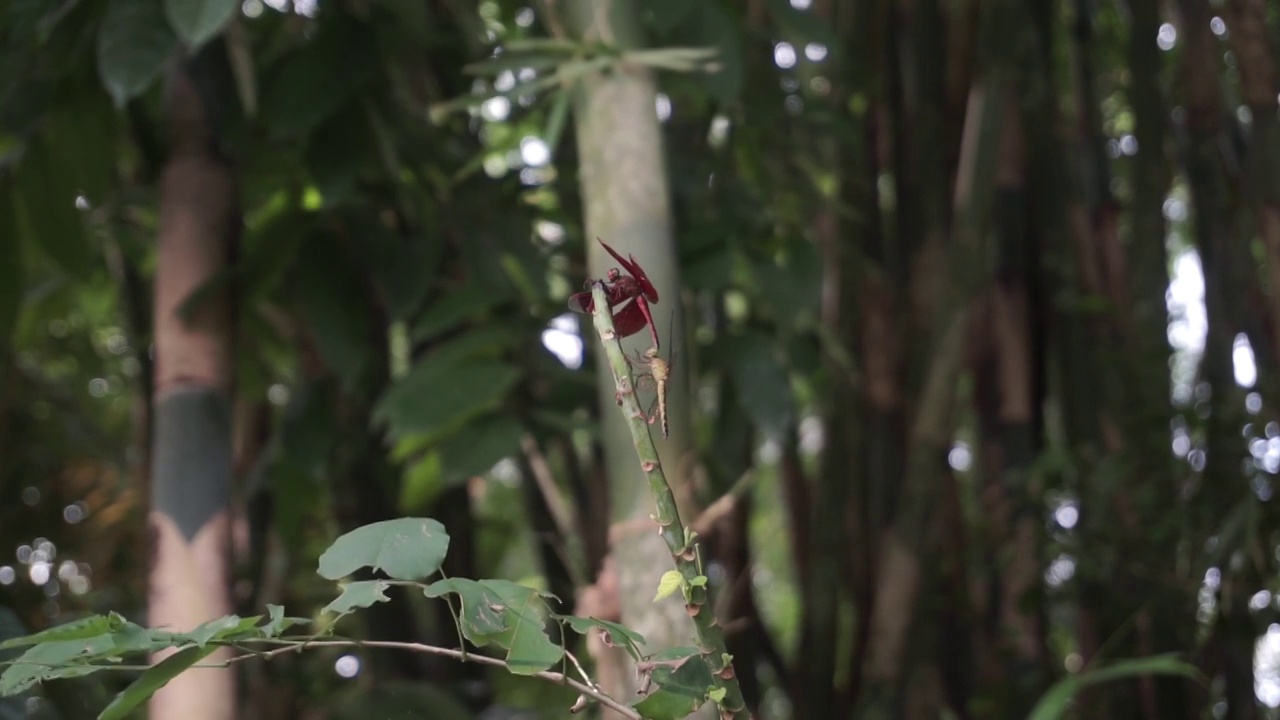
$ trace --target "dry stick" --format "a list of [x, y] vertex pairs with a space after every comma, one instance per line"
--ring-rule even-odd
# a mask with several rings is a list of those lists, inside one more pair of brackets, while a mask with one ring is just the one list
[[686, 539], [686, 531], [680, 519], [674, 495], [663, 471], [657, 451], [649, 431], [650, 427], [636, 397], [630, 366], [615, 331], [603, 284], [597, 280], [592, 287], [594, 324], [608, 359], [622, 413], [630, 429], [636, 451], [655, 501], [659, 533], [669, 549], [686, 591], [686, 609], [693, 621], [702, 658], [710, 671], [717, 694], [724, 693], [718, 702], [721, 719], [749, 720], [753, 717], [747, 709], [721, 629], [707, 600], [706, 578], [701, 576], [697, 544]]

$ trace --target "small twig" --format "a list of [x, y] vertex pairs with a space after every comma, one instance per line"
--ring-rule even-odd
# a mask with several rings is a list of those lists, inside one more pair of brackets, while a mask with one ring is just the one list
[[535, 482], [543, 497], [553, 521], [563, 538], [573, 537], [575, 522], [562, 493], [556, 483], [548, 463], [533, 437], [527, 434], [521, 439], [521, 445]]
[[[460, 650], [409, 642], [389, 641], [329, 640], [308, 643], [310, 647], [369, 648], [396, 649], [451, 658], [464, 662], [472, 662], [506, 669], [510, 672], [510, 666], [502, 660]], [[531, 676], [567, 686], [632, 720], [643, 720], [641, 715], [633, 708], [600, 691], [589, 679], [584, 683], [558, 672], [550, 671], [539, 671]], [[249, 650], [252, 654], [235, 657], [219, 663], [197, 664], [191, 667], [216, 668], [225, 668], [233, 663], [256, 657], [266, 660], [292, 652], [297, 652], [300, 646], [290, 641], [263, 638], [239, 640], [239, 643], [288, 644], [271, 650], [259, 651]], [[570, 655], [573, 664], [586, 676], [577, 660]]]
[[738, 498], [742, 496], [751, 486], [752, 474], [750, 470], [744, 472], [731, 488], [708, 506], [689, 526], [700, 535], [706, 535], [721, 519], [727, 515], [736, 507]]
[[586, 684], [593, 689], [598, 689], [576, 657], [572, 653], [565, 649], [564, 651], [565, 656], [569, 659], [583, 679]]

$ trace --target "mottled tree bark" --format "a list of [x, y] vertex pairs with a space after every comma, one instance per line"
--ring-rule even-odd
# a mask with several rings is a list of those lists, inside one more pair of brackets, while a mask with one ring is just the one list
[[[154, 308], [155, 350], [154, 418], [150, 525], [153, 541], [149, 588], [149, 625], [183, 631], [233, 611], [229, 589], [230, 559], [232, 324], [229, 297], [224, 289], [212, 292], [183, 317], [178, 308], [195, 292], [227, 267], [230, 247], [238, 235], [234, 179], [230, 168], [216, 155], [206, 107], [186, 71], [178, 68], [171, 74], [166, 100], [170, 155], [160, 180], [160, 222]], [[235, 670], [188, 670], [159, 691], [150, 702], [150, 716], [159, 719], [227, 720], [237, 714]], [[222, 650], [209, 659], [215, 661], [230, 655]], [[156, 653], [157, 662], [169, 653]]]

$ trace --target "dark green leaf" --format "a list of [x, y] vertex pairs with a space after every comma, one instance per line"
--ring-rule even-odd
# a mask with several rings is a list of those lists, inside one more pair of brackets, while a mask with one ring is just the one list
[[204, 622], [190, 632], [181, 634], [202, 648], [210, 641], [216, 639], [220, 640], [242, 635], [257, 635], [253, 630], [262, 616], [253, 616], [243, 619], [235, 614]]
[[286, 55], [282, 61], [268, 72], [264, 85], [261, 115], [269, 128], [277, 135], [295, 135], [309, 132], [341, 107], [372, 74], [377, 53], [370, 35], [356, 23], [345, 23], [328, 27], [299, 50]]
[[241, 5], [240, 0], [165, 0], [166, 14], [173, 28], [191, 50], [197, 49], [207, 41], [217, 35], [234, 16]]
[[284, 616], [285, 609], [281, 606], [273, 604], [267, 605], [269, 619], [267, 623], [258, 628], [260, 636], [270, 638], [279, 636], [286, 630], [294, 626], [310, 624], [311, 620], [306, 618]]
[[439, 447], [444, 484], [448, 484], [488, 472], [499, 461], [520, 451], [520, 439], [525, 430], [518, 420], [506, 415], [494, 415], [469, 424], [443, 441]]
[[452, 289], [438, 301], [431, 304], [421, 315], [413, 329], [412, 336], [415, 341], [423, 341], [431, 339], [465, 321], [479, 319], [496, 306], [508, 299], [506, 288], [497, 289], [491, 286], [482, 286], [478, 284], [472, 284], [461, 288]]
[[707, 688], [713, 685], [711, 674], [696, 647], [676, 647], [663, 650], [649, 657], [648, 661], [656, 663], [651, 677], [659, 689], [634, 707], [646, 718], [654, 720], [674, 720], [685, 717], [705, 703]]
[[496, 358], [509, 351], [517, 340], [511, 327], [498, 323], [490, 323], [469, 329], [446, 342], [435, 346], [428, 355], [419, 361], [419, 365], [428, 364], [442, 370], [459, 366], [480, 359]]
[[375, 523], [357, 528], [339, 537], [319, 558], [319, 574], [328, 579], [337, 579], [347, 576], [364, 567], [381, 570], [391, 578], [403, 580], [422, 580], [438, 571], [449, 547], [449, 536], [439, 522], [426, 518], [402, 518]]
[[114, 720], [125, 717], [136, 707], [146, 701], [171, 680], [218, 649], [216, 645], [206, 647], [188, 647], [173, 654], [148, 669], [126, 689], [120, 693], [116, 697], [99, 715], [99, 720]]
[[18, 215], [29, 248], [39, 248], [70, 274], [81, 280], [90, 274], [92, 266], [82, 214], [76, 206], [77, 191], [75, 175], [71, 168], [61, 164], [48, 139], [41, 135], [30, 142], [17, 176]]
[[640, 713], [644, 720], [681, 720], [691, 715], [703, 704], [703, 698], [696, 698], [662, 689], [659, 689], [633, 705], [634, 709]]
[[387, 424], [394, 436], [419, 433], [432, 434], [451, 431], [471, 419], [498, 406], [520, 377], [520, 371], [512, 365], [496, 361], [484, 360], [460, 365], [434, 362], [430, 358], [411, 369], [409, 374], [392, 385], [379, 400], [374, 412], [374, 421]]
[[127, 101], [145, 92], [156, 79], [177, 46], [177, 40], [166, 18], [162, 0], [109, 0], [108, 7], [98, 31], [97, 42], [97, 59], [99, 76], [118, 107], [123, 107]]
[[0, 644], [0, 649], [5, 649], [58, 641], [93, 638], [110, 634], [125, 628], [128, 622], [118, 614], [112, 613], [108, 615], [94, 615], [61, 625], [30, 635], [8, 639]]
[[736, 102], [743, 86], [742, 27], [717, 3], [701, 3], [701, 44], [713, 47], [718, 51], [715, 64], [719, 69], [704, 76], [704, 83], [712, 95], [723, 105], [730, 105]]
[[342, 204], [352, 193], [361, 172], [371, 165], [376, 156], [376, 151], [362, 104], [357, 100], [349, 102], [340, 110], [327, 119], [311, 134], [306, 154], [307, 165], [326, 206], [331, 207]]
[[481, 646], [493, 643], [507, 650], [506, 661], [512, 672], [519, 674], [531, 674], [548, 669], [563, 657], [563, 649], [551, 642], [545, 631], [546, 608], [539, 591], [504, 580], [475, 580], [451, 578], [434, 582], [423, 590], [427, 597], [439, 597], [448, 593], [458, 594], [462, 603], [461, 619], [464, 635], [475, 644]]
[[352, 582], [344, 585], [341, 595], [326, 606], [322, 611], [346, 614], [356, 609], [369, 607], [376, 603], [385, 602], [391, 600], [384, 592], [389, 586], [387, 582], [382, 580]]
[[344, 222], [352, 236], [360, 238], [362, 259], [372, 279], [384, 298], [394, 320], [408, 319], [414, 315], [437, 280], [441, 244], [417, 236], [403, 237], [370, 213], [344, 213]]
[[646, 642], [643, 636], [618, 623], [595, 618], [567, 615], [556, 615], [555, 617], [569, 625], [574, 631], [584, 634], [595, 627], [604, 633], [606, 644], [624, 648], [633, 659], [639, 661], [641, 657], [640, 647]]
[[41, 681], [85, 676], [107, 668], [101, 665], [71, 664], [55, 665], [48, 661], [42, 660], [37, 663], [16, 662], [0, 674], [0, 697], [15, 695], [24, 691]]
[[97, 207], [106, 202], [116, 181], [117, 164], [118, 118], [109, 96], [95, 84], [87, 87], [78, 87], [68, 100], [59, 104], [57, 110], [45, 116], [41, 134], [56, 159], [54, 164], [64, 172], [70, 172], [69, 187], [77, 194], [83, 195], [90, 207]]
[[317, 235], [303, 245], [295, 276], [298, 301], [320, 351], [326, 362], [338, 376], [349, 382], [355, 382], [365, 370], [370, 358], [369, 318], [363, 301], [364, 289], [352, 266], [333, 238], [327, 235]]
[[543, 134], [543, 138], [547, 145], [552, 161], [556, 156], [556, 152], [566, 124], [574, 93], [568, 89], [562, 89], [556, 93], [552, 106], [548, 114], [546, 126]]
[[112, 635], [99, 635], [91, 638], [56, 640], [45, 642], [29, 648], [0, 675], [0, 696], [12, 695], [25, 690], [37, 682], [44, 680], [85, 675], [95, 671], [96, 667], [83, 664], [84, 660], [110, 653], [116, 647]]
[[1028, 716], [1028, 720], [1056, 720], [1065, 714], [1075, 696], [1082, 690], [1090, 685], [1148, 675], [1180, 676], [1200, 680], [1201, 676], [1197, 668], [1173, 655], [1161, 655], [1134, 659], [1121, 660], [1074, 675], [1067, 676], [1058, 681], [1044, 694]]
[[746, 334], [727, 338], [725, 348], [738, 402], [761, 430], [776, 437], [782, 434], [791, 423], [793, 415], [793, 399], [787, 370], [779, 361], [771, 337], [754, 330]]

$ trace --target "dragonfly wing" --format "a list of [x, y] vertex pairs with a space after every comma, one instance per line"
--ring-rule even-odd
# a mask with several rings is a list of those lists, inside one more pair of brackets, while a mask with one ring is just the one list
[[629, 302], [613, 315], [615, 330], [619, 338], [629, 337], [643, 330], [648, 323], [647, 317], [637, 302]]
[[594, 306], [593, 297], [591, 292], [580, 292], [571, 295], [568, 301], [568, 306], [572, 311], [589, 314], [593, 312]]
[[658, 303], [658, 294], [656, 289], [634, 257], [629, 254], [628, 258], [624, 258], [597, 236], [597, 240], [614, 259], [631, 275], [636, 279], [649, 302]]

